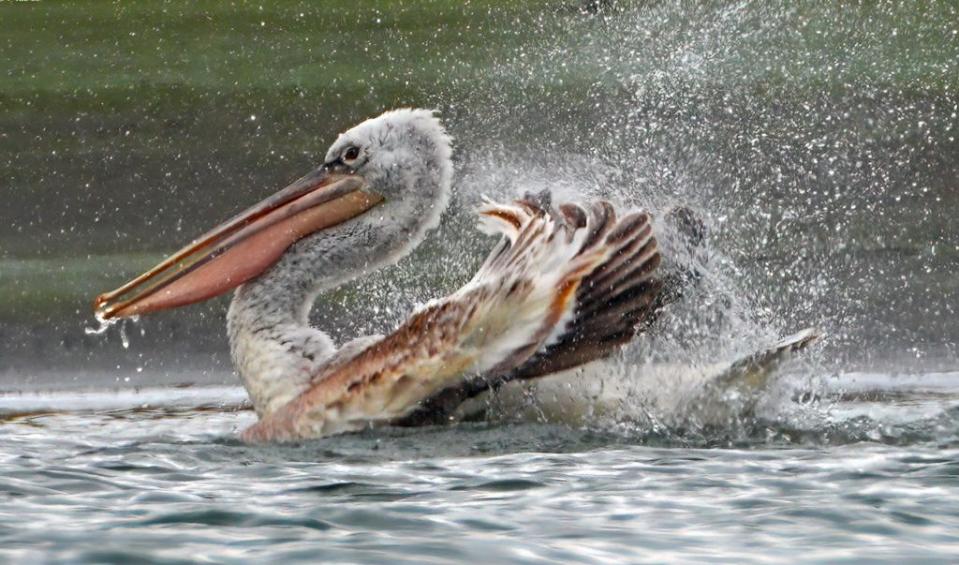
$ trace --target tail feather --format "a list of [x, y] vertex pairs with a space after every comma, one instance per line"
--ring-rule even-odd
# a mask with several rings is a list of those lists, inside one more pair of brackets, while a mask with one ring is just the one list
[[738, 360], [733, 363], [721, 374], [714, 381], [715, 385], [728, 389], [735, 386], [747, 387], [751, 389], [757, 389], [764, 385], [769, 375], [782, 363], [792, 357], [794, 353], [803, 350], [820, 340], [823, 332], [815, 328], [807, 328], [801, 331], [786, 337], [770, 347]]

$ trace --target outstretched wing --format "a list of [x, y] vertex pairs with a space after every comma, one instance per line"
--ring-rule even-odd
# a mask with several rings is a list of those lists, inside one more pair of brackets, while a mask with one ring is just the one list
[[514, 380], [531, 379], [557, 372], [608, 356], [620, 346], [630, 341], [641, 327], [648, 323], [659, 303], [663, 281], [653, 276], [661, 260], [648, 213], [635, 212], [618, 219], [611, 204], [605, 201], [597, 201], [585, 208], [572, 204], [562, 204], [558, 210], [568, 225], [587, 234], [580, 251], [584, 253], [597, 247], [604, 247], [606, 259], [583, 279], [572, 302], [569, 319], [557, 336], [520, 363], [494, 371], [488, 371], [455, 387], [444, 390], [425, 401], [413, 413], [393, 423], [399, 425], [419, 425], [442, 422], [448, 418], [462, 402], [490, 389]]
[[376, 423], [392, 421], [413, 411], [420, 401], [475, 374], [508, 372], [565, 335], [575, 316], [574, 306], [584, 279], [614, 261], [616, 253], [635, 231], [635, 222], [608, 230], [597, 230], [589, 221], [574, 219], [569, 211], [554, 215], [533, 201], [521, 200], [510, 205], [486, 204], [480, 209], [480, 228], [485, 232], [504, 236], [473, 279], [459, 291], [420, 310], [391, 334], [352, 357], [324, 369], [308, 390], [243, 433], [245, 439], [256, 441], [297, 439], [359, 429]]
[[[630, 214], [617, 221], [613, 207], [607, 202], [601, 201], [591, 205], [589, 214], [593, 221], [592, 238], [616, 248], [607, 260], [584, 279], [577, 292], [572, 319], [559, 339], [507, 374], [506, 380], [529, 379], [564, 370], [608, 355], [621, 345], [629, 342], [649, 315], [662, 287], [662, 280], [654, 279], [653, 275], [660, 263], [660, 256], [648, 214], [643, 212]], [[577, 210], [574, 215], [580, 217], [586, 212], [570, 205], [564, 205], [566, 211]]]

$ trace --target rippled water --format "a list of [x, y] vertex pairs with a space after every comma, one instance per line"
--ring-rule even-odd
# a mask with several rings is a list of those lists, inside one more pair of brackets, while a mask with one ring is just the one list
[[[504, 3], [348, 3], [353, 11], [305, 2], [224, 5], [175, 2], [137, 5], [0, 2], [0, 56], [12, 64], [0, 87], [0, 162], [4, 162], [0, 257], [0, 562], [283, 561], [745, 562], [954, 560], [959, 551], [959, 372], [957, 357], [958, 192], [959, 48], [955, 3], [630, 2]], [[829, 335], [808, 366], [779, 382], [749, 416], [706, 424], [696, 411], [659, 419], [636, 397], [615, 418], [571, 424], [536, 419], [417, 430], [383, 429], [288, 446], [245, 446], [232, 438], [254, 419], [228, 370], [221, 303], [148, 319], [126, 337], [85, 335], [91, 297], [147, 268], [168, 251], [312, 167], [338, 131], [389, 106], [437, 106], [456, 140], [457, 196], [441, 227], [408, 262], [319, 303], [314, 319], [339, 339], [388, 330], [415, 305], [450, 291], [469, 278], [482, 251], [472, 236], [472, 207], [483, 194], [505, 199], [528, 189], [604, 197], [659, 212], [677, 204], [694, 207], [710, 228], [711, 253], [701, 285], [637, 343], [630, 359], [701, 364], [748, 353], [811, 325]]]
[[[733, 435], [672, 430], [572, 427], [557, 423], [474, 424], [418, 430], [385, 429], [286, 446], [245, 446], [231, 437], [254, 419], [253, 413], [236, 406], [244, 396], [238, 388], [163, 389], [121, 393], [7, 394], [0, 401], [7, 418], [0, 441], [0, 556], [10, 560], [167, 561], [323, 560], [416, 563], [460, 560], [613, 562], [632, 561], [827, 561], [873, 559], [893, 562], [916, 557], [949, 562], [959, 549], [959, 374], [899, 376], [860, 374], [843, 376], [822, 390], [815, 418], [790, 416], [785, 404], [777, 416], [754, 419]], [[68, 401], [83, 411], [55, 412]]]

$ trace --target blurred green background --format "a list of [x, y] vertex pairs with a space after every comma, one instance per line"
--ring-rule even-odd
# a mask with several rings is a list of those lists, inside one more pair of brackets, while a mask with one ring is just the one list
[[184, 370], [229, 374], [222, 324], [225, 300], [164, 314], [130, 328], [133, 346], [121, 349], [117, 335], [86, 336], [92, 296], [122, 283], [198, 233], [311, 169], [338, 132], [389, 107], [426, 106], [439, 109], [456, 141], [458, 195], [445, 227], [407, 265], [324, 299], [316, 315], [342, 321], [342, 334], [384, 328], [414, 304], [464, 281], [482, 248], [465, 233], [470, 205], [483, 193], [502, 196], [545, 186], [611, 196], [621, 202], [663, 207], [681, 202], [700, 210], [712, 228], [720, 289], [770, 333], [816, 323], [832, 333], [830, 355], [840, 364], [925, 363], [953, 366], [959, 333], [959, 235], [959, 145], [955, 141], [959, 95], [959, 17], [955, 3], [794, 4], [782, 2], [392, 2], [0, 2], [0, 387], [59, 386], [58, 379], [90, 371], [98, 382], [122, 382], [143, 367], [176, 381]]

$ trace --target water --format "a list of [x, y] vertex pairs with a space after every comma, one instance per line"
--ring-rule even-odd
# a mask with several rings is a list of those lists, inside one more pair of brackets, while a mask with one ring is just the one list
[[[787, 2], [700, 2], [348, 3], [336, 8], [294, 1], [267, 4], [201, 5], [183, 1], [126, 6], [0, 1], [0, 60], [11, 62], [0, 80], [0, 380], [0, 561], [381, 561], [651, 562], [952, 561], [959, 550], [959, 241], [953, 219], [959, 215], [959, 13], [954, 3], [797, 6]], [[319, 300], [312, 319], [340, 339], [389, 329], [413, 307], [468, 280], [484, 249], [473, 235], [470, 211], [484, 193], [497, 198], [549, 187], [559, 194], [601, 196], [661, 213], [677, 203], [694, 208], [711, 230], [707, 255], [688, 259], [706, 274], [701, 283], [624, 353], [618, 378], [646, 383], [610, 411], [578, 410], [576, 417], [526, 403], [521, 418], [416, 430], [383, 429], [287, 446], [244, 446], [232, 438], [254, 419], [230, 369], [221, 300], [89, 335], [91, 297], [143, 271], [180, 244], [313, 167], [338, 130], [400, 104], [438, 108], [455, 139], [456, 194], [442, 225], [407, 262]], [[658, 412], [682, 387], [666, 378], [649, 386], [645, 362], [697, 367], [741, 357], [808, 325], [825, 330], [824, 342], [784, 369], [750, 409], [713, 418], [697, 409]]]
[[[747, 562], [901, 561], [911, 559], [951, 562], [959, 546], [959, 375], [872, 375], [844, 375], [845, 385], [822, 391], [830, 398], [816, 422], [757, 420], [730, 436], [728, 430], [708, 436], [626, 428], [572, 427], [559, 423], [483, 423], [419, 430], [385, 429], [285, 446], [245, 446], [232, 436], [255, 419], [252, 413], [233, 404], [244, 397], [238, 388], [142, 391], [140, 399], [151, 406], [129, 409], [137, 397], [97, 393], [79, 397], [80, 412], [52, 412], [8, 418], [0, 442], [0, 557], [14, 561], [162, 562], [279, 560], [419, 563], [470, 560], [525, 562], [698, 562], [704, 560]], [[31, 406], [56, 409], [56, 394], [2, 399], [4, 412]]]

